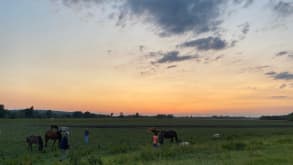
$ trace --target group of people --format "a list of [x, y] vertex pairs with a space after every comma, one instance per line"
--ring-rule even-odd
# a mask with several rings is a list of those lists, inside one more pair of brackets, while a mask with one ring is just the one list
[[[174, 139], [177, 143], [178, 141], [177, 134], [175, 131], [171, 130], [167, 131], [161, 130], [154, 128], [148, 129], [153, 133], [152, 140], [152, 146], [156, 148], [160, 146], [160, 144], [163, 144], [164, 140], [164, 138], [167, 138], [171, 140], [172, 143]], [[62, 133], [62, 138], [61, 138], [59, 146], [61, 150], [61, 156], [60, 161], [62, 161], [67, 158], [67, 154], [69, 147], [69, 141], [68, 139], [69, 131], [65, 131], [63, 132]], [[88, 129], [85, 129], [84, 134], [84, 143], [87, 144], [89, 143], [89, 135], [90, 133]]]
[[[69, 132], [64, 132], [60, 142], [60, 145], [59, 146], [61, 150], [61, 156], [60, 161], [64, 161], [62, 160], [66, 159], [68, 150], [69, 148], [69, 142], [68, 138]], [[89, 131], [87, 128], [84, 132], [84, 140], [85, 144], [88, 144], [89, 142]]]

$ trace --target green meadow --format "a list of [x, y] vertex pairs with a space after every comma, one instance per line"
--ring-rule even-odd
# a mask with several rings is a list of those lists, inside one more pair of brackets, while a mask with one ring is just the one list
[[[207, 119], [180, 118], [168, 119], [139, 118], [107, 118], [103, 119], [0, 119], [0, 165], [91, 165], [152, 165], [192, 165], [196, 164], [201, 165], [247, 165], [293, 164], [293, 122], [283, 121], [256, 120], [229, 120], [219, 119], [215, 120]], [[35, 145], [32, 152], [28, 149], [25, 138], [30, 135], [40, 135], [44, 138], [44, 133], [49, 129], [51, 124], [55, 124], [61, 126], [68, 126], [70, 130], [69, 142], [70, 146], [69, 152], [66, 160], [61, 162], [59, 160], [61, 153], [57, 146], [52, 147], [51, 141], [48, 146], [43, 152], [39, 152]], [[188, 141], [190, 145], [183, 146], [175, 143], [173, 144], [166, 140], [164, 145], [157, 148], [153, 148], [151, 142], [151, 133], [146, 129], [153, 126], [162, 126], [163, 129], [172, 129], [177, 131], [179, 139], [183, 141]], [[90, 141], [88, 145], [84, 144], [83, 139], [83, 132], [88, 126], [90, 133]], [[217, 138], [213, 137], [214, 133], [219, 133], [221, 137]]]

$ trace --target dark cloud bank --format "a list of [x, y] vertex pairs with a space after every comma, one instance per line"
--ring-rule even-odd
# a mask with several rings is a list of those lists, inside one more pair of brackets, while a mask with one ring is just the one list
[[221, 22], [219, 19], [221, 12], [221, 5], [225, 2], [222, 0], [203, 0], [205, 1], [197, 0], [146, 0], [142, 1], [138, 0], [127, 0], [124, 6], [124, 12], [137, 18], [143, 18], [143, 21], [152, 23], [160, 29], [160, 36], [167, 36], [176, 34], [180, 34], [190, 31], [197, 34], [215, 30]]

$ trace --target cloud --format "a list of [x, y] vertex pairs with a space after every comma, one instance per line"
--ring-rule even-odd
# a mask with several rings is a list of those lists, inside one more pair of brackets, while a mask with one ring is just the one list
[[287, 56], [289, 58], [293, 58], [293, 54], [292, 51], [281, 51], [275, 54], [276, 57]]
[[276, 52], [276, 56], [282, 56], [288, 54], [288, 51], [281, 51], [277, 53]]
[[271, 96], [268, 98], [273, 99], [289, 99], [291, 97], [285, 96]]
[[276, 72], [273, 71], [265, 73], [267, 75], [272, 76], [278, 74]]
[[[64, 3], [62, 4], [68, 7], [73, 7], [84, 8], [82, 7], [89, 8], [93, 6], [93, 5], [97, 5], [98, 3], [98, 5], [103, 3], [107, 1], [104, 0], [61, 0], [61, 3]], [[58, 0], [53, 0], [56, 1]]]
[[228, 45], [226, 41], [218, 37], [209, 37], [205, 38], [202, 38], [194, 40], [188, 41], [185, 42], [180, 45], [180, 47], [194, 47], [198, 50], [202, 51], [213, 50], [219, 50], [227, 48]]
[[279, 1], [276, 5], [275, 3], [273, 7], [274, 11], [275, 11], [281, 16], [288, 16], [292, 14], [293, 14], [293, 2], [289, 2]]
[[273, 72], [264, 73], [267, 75], [268, 75], [273, 78], [277, 80], [293, 80], [293, 74], [288, 72], [282, 72], [278, 73], [271, 71]]
[[145, 47], [144, 45], [139, 45], [139, 51], [142, 52], [144, 51]]
[[242, 7], [246, 7], [245, 8], [251, 5], [254, 1], [255, 0], [234, 0], [233, 2], [237, 4], [240, 4], [244, 6]]
[[241, 30], [243, 34], [247, 34], [249, 32], [250, 26], [246, 21], [246, 23], [239, 26], [243, 29]]
[[171, 65], [166, 67], [168, 68], [166, 69], [174, 68], [178, 66], [176, 65]]
[[162, 53], [160, 51], [160, 53], [162, 57], [155, 61], [154, 63], [160, 63], [158, 64], [167, 63], [177, 62], [189, 60], [196, 58], [198, 58], [198, 56], [196, 55], [183, 55], [179, 56], [179, 51], [168, 51], [170, 52]]
[[220, 55], [218, 56], [213, 60], [217, 61], [223, 58], [224, 56], [225, 55]]
[[[272, 67], [268, 65], [262, 65], [258, 66], [248, 67], [241, 69], [241, 72], [264, 72]], [[264, 73], [267, 75], [275, 74], [275, 72], [271, 73], [272, 72]]]
[[288, 72], [282, 72], [280, 73], [279, 73], [275, 75], [274, 76], [275, 79], [292, 80], [293, 78], [293, 74]]
[[286, 84], [282, 84], [282, 86], [281, 84], [279, 88], [282, 89], [286, 87], [287, 85]]
[[221, 22], [222, 21], [218, 19], [221, 13], [221, 5], [226, 1], [220, 0], [162, 0], [146, 0], [142, 1], [138, 0], [127, 0], [125, 4], [123, 13], [126, 13], [139, 19], [143, 19], [144, 22], [150, 23], [154, 25], [160, 29], [159, 36], [167, 36], [179, 34], [182, 34], [186, 32], [192, 32], [198, 34], [210, 31], [216, 30]]

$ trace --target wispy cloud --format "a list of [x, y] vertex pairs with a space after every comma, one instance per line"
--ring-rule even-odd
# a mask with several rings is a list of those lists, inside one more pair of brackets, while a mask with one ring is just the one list
[[201, 51], [214, 50], [219, 50], [227, 48], [228, 45], [226, 41], [218, 37], [208, 37], [206, 38], [202, 38], [194, 40], [188, 41], [185, 42], [179, 45], [179, 47], [192, 47], [196, 48], [196, 49]]
[[159, 53], [163, 56], [154, 62], [156, 63], [160, 63], [158, 64], [166, 63], [170, 63], [183, 61], [190, 60], [195, 58], [199, 58], [198, 57], [197, 55], [180, 55], [179, 51], [171, 51], [164, 53]]
[[239, 26], [241, 28], [241, 32], [244, 34], [247, 34], [249, 32], [250, 28], [250, 24], [246, 22], [246, 23], [243, 24]]
[[283, 72], [277, 73], [273, 71], [265, 73], [267, 75], [277, 80], [293, 80], [293, 74], [288, 72]]
[[289, 51], [281, 51], [277, 53], [276, 52], [276, 56], [283, 56], [289, 53], [287, 52]]
[[[259, 65], [261, 66], [256, 66], [244, 68], [240, 71], [243, 72], [262, 72], [266, 71], [266, 70], [271, 68], [271, 66], [267, 65]], [[268, 72], [265, 74], [270, 74], [270, 72]]]
[[145, 47], [144, 45], [139, 45], [139, 51], [142, 52], [144, 51]]
[[177, 65], [171, 65], [166, 67], [168, 68], [166, 69], [169, 69], [177, 67]]
[[268, 98], [273, 99], [290, 99], [290, 97], [288, 96], [271, 96]]
[[274, 4], [273, 9], [281, 16], [288, 16], [292, 14], [293, 14], [293, 2], [289, 2], [279, 1], [278, 3]]
[[277, 57], [281, 57], [285, 56], [289, 58], [293, 58], [293, 52], [291, 51], [286, 51], [288, 50], [284, 51], [286, 50], [278, 52], [274, 55]]
[[244, 9], [245, 8], [251, 5], [254, 1], [255, 0], [234, 0], [233, 2], [237, 4], [239, 4], [243, 5]]
[[282, 89], [286, 88], [288, 86], [285, 84], [281, 84], [279, 88]]

